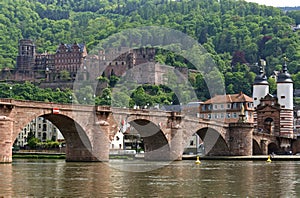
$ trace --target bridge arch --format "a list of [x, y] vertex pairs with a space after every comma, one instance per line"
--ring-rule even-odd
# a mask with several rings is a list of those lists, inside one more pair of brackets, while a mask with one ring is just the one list
[[[188, 145], [189, 141], [194, 134], [196, 134], [199, 136], [202, 149], [204, 148], [204, 155], [229, 155], [229, 147], [226, 140], [224, 131], [218, 131], [218, 127], [214, 128], [212, 125], [212, 127], [205, 125], [207, 126], [200, 126], [200, 128], [198, 124], [198, 127], [192, 128], [194, 127], [189, 127], [192, 129], [186, 134], [186, 138], [184, 138], [185, 144], [183, 145]], [[196, 128], [196, 131], [192, 130]]]
[[166, 137], [164, 133], [160, 128], [160, 127], [151, 121], [146, 119], [131, 119], [128, 123], [137, 130], [143, 140], [144, 144], [145, 154], [145, 159], [147, 160], [151, 159], [152, 160], [162, 160], [169, 159], [170, 152], [170, 148], [167, 137]]
[[253, 155], [262, 155], [263, 154], [262, 151], [260, 144], [258, 143], [256, 139], [253, 139], [253, 147], [252, 151]]
[[48, 120], [54, 124], [60, 131], [64, 137], [66, 144], [66, 161], [100, 161], [93, 151], [93, 142], [91, 142], [91, 138], [88, 133], [88, 128], [80, 123], [74, 118], [72, 116], [72, 112], [63, 113], [57, 114], [53, 114], [52, 110], [42, 110], [38, 109], [34, 112], [27, 113], [21, 118], [17, 118], [14, 123], [14, 132], [12, 136], [12, 142], [14, 142], [19, 134], [25, 126], [33, 120], [38, 117], [42, 117]]
[[270, 142], [268, 145], [268, 154], [276, 153], [280, 150], [278, 146], [275, 142]]
[[205, 127], [200, 129], [195, 133], [197, 133], [203, 142], [205, 150], [205, 155], [216, 155], [214, 156], [221, 155], [228, 155], [230, 154], [229, 150], [229, 146], [228, 145], [223, 135], [222, 137], [222, 133], [218, 132], [216, 129], [209, 127]]

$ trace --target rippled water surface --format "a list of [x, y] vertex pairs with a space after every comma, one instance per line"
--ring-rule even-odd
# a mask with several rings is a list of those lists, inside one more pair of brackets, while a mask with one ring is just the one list
[[170, 163], [162, 162], [146, 162], [142, 160], [112, 160], [107, 163], [80, 163], [66, 162], [63, 160], [25, 160], [17, 159], [11, 164], [0, 164], [0, 197], [23, 197], [27, 196], [42, 197], [142, 197], [300, 197], [300, 162], [290, 161], [276, 161], [271, 163], [267, 163], [263, 161], [213, 161], [205, 160], [199, 165], [195, 165], [193, 161], [179, 161]]

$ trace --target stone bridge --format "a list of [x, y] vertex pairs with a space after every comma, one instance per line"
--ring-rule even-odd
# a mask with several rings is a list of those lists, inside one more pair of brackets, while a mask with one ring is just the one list
[[225, 124], [217, 121], [205, 120], [194, 117], [189, 117], [177, 112], [172, 112], [157, 110], [151, 110], [145, 109], [141, 110], [109, 107], [105, 106], [94, 106], [70, 104], [60, 104], [30, 101], [24, 101], [9, 99], [0, 99], [0, 162], [12, 162], [12, 147], [15, 140], [22, 129], [36, 117], [43, 117], [50, 121], [60, 130], [66, 141], [66, 161], [109, 161], [109, 148], [111, 140], [120, 129], [122, 121], [128, 123], [136, 129], [144, 140], [145, 154], [145, 160], [181, 160], [182, 154], [192, 135], [196, 133], [199, 135], [205, 144], [206, 154], [213, 155], [252, 155], [253, 133], [253, 123], [237, 123]]

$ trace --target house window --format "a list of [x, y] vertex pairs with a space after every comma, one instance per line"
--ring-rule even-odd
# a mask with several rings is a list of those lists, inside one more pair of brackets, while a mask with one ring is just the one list
[[231, 114], [229, 113], [227, 113], [227, 118], [230, 118], [231, 116]]
[[237, 116], [237, 114], [235, 113], [233, 113], [233, 118], [236, 118]]
[[230, 109], [231, 108], [231, 104], [227, 104], [227, 109]]
[[43, 124], [43, 131], [47, 131], [47, 125], [45, 124]]
[[218, 109], [217, 105], [214, 105], [214, 109]]
[[221, 109], [224, 109], [224, 105], [222, 104], [220, 105]]
[[285, 96], [281, 96], [281, 99], [285, 99]]

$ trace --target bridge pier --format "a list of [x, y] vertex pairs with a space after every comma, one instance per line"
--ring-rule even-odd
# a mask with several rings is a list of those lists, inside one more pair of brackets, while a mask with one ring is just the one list
[[68, 143], [67, 141], [66, 156], [66, 161], [73, 161], [94, 162], [100, 162], [109, 161], [109, 138], [105, 135], [109, 133], [106, 131], [110, 129], [107, 127], [102, 127], [101, 129], [99, 125], [93, 125], [91, 126], [87, 126], [85, 129], [88, 135], [88, 141], [83, 138], [71, 139], [73, 140]]
[[171, 160], [182, 160], [182, 156], [183, 152], [185, 146], [183, 142], [182, 131], [182, 130], [176, 128], [172, 128], [171, 133], [170, 150], [171, 150], [170, 157]]
[[261, 147], [262, 155], [267, 155], [268, 153], [268, 149], [267, 140], [266, 139], [262, 139], [261, 142]]
[[11, 163], [12, 161], [12, 149], [13, 141], [12, 143], [13, 127], [13, 120], [10, 118], [6, 116], [0, 116], [0, 157], [0, 163]]
[[252, 155], [253, 135], [254, 125], [251, 123], [237, 122], [239, 123], [230, 123], [229, 126], [229, 139], [230, 153], [231, 155], [240, 156], [250, 156]]

